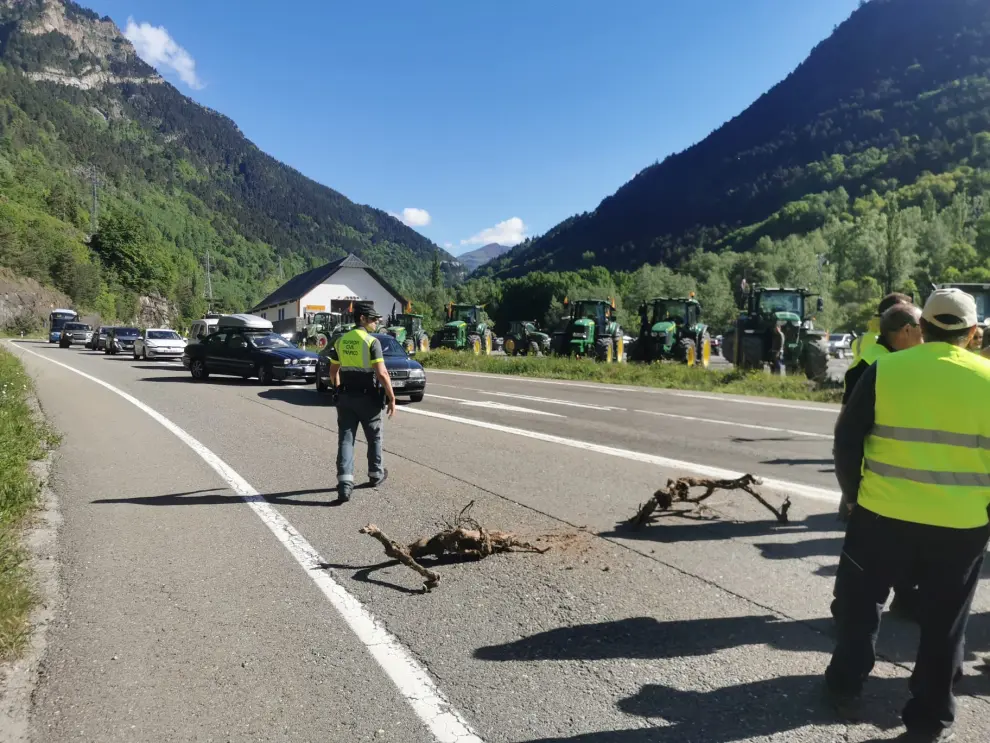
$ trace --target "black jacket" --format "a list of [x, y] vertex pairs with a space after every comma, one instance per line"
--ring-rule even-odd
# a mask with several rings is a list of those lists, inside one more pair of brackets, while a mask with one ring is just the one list
[[851, 504], [856, 502], [861, 478], [861, 469], [864, 456], [865, 440], [874, 426], [875, 416], [877, 367], [875, 363], [867, 366], [864, 361], [864, 367], [853, 387], [848, 402], [841, 412], [835, 427], [834, 446], [835, 473], [845, 502]]

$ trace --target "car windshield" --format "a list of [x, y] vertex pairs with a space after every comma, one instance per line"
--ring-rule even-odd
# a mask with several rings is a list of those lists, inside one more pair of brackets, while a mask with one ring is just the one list
[[379, 340], [382, 346], [383, 356], [402, 357], [407, 356], [406, 352], [398, 342], [391, 336], [383, 334], [374, 334], [374, 337]]
[[140, 331], [136, 328], [117, 328], [115, 331], [115, 335], [118, 337], [136, 337], [140, 335]]
[[163, 339], [178, 340], [182, 338], [175, 331], [169, 330], [155, 330], [153, 331], [148, 331], [147, 336], [148, 339]]
[[270, 331], [265, 332], [255, 332], [247, 333], [246, 335], [254, 345], [259, 348], [293, 348], [292, 344], [288, 342], [279, 335]]
[[82, 323], [78, 323], [70, 322], [65, 325], [65, 329], [70, 330], [89, 330], [90, 326], [86, 324]]
[[833, 334], [828, 337], [830, 341], [840, 342], [844, 340], [845, 336], [844, 334]]

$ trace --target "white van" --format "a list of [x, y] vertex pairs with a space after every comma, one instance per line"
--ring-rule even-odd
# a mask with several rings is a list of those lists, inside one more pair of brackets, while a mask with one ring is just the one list
[[187, 344], [192, 345], [200, 342], [217, 331], [220, 315], [208, 315], [192, 323]]

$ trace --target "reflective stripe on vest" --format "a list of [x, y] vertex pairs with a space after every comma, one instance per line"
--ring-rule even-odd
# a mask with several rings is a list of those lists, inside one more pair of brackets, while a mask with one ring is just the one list
[[987, 508], [990, 503], [990, 361], [945, 343], [929, 343], [896, 353], [881, 355], [877, 362], [875, 425], [866, 439], [863, 476], [857, 501], [868, 510], [895, 519], [950, 528], [975, 528], [988, 524]]

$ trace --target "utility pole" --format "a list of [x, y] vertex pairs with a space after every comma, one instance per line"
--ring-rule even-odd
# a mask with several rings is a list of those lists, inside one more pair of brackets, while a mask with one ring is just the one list
[[90, 236], [94, 235], [99, 230], [99, 190], [98, 192], [99, 183], [98, 174], [95, 166], [90, 165], [90, 176], [92, 192], [92, 205], [90, 229]]
[[214, 299], [212, 289], [211, 269], [210, 264], [210, 256], [208, 248], [206, 254], [206, 297], [208, 304], [208, 310], [212, 311]]

